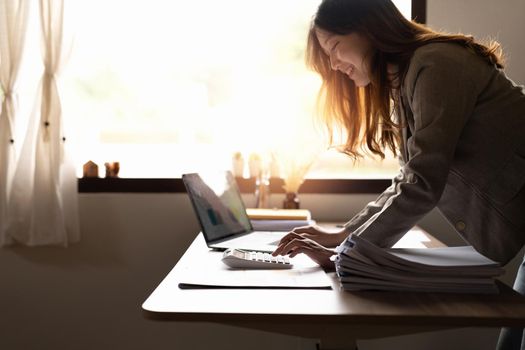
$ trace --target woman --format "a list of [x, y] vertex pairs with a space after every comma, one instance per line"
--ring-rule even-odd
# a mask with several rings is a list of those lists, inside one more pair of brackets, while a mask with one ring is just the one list
[[[497, 42], [486, 47], [463, 35], [449, 35], [435, 32], [424, 26], [406, 20], [390, 0], [324, 0], [319, 7], [310, 29], [307, 46], [307, 64], [322, 76], [323, 83], [319, 96], [320, 106], [331, 136], [334, 128], [342, 130], [347, 137], [342, 152], [357, 158], [365, 151], [384, 157], [385, 148], [400, 156], [402, 167], [389, 188], [348, 222], [338, 234], [329, 234], [317, 227], [298, 228], [282, 239], [273, 255], [305, 253], [325, 268], [333, 270], [336, 250], [328, 248], [346, 244], [346, 238], [351, 234], [359, 235], [382, 247], [390, 247], [432, 209], [437, 206], [462, 237], [485, 256], [506, 265], [525, 244], [525, 95], [523, 89], [517, 86], [504, 75], [502, 57]], [[515, 287], [525, 295], [525, 286], [517, 278]]]

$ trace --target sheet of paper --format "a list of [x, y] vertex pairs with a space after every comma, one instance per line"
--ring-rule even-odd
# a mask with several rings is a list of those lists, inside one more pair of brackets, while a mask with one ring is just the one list
[[475, 251], [472, 246], [461, 246], [459, 247], [433, 248], [427, 249], [422, 249], [400, 248], [387, 250], [388, 252], [400, 258], [420, 264], [440, 266], [495, 266], [498, 264]]
[[182, 266], [181, 277], [179, 283], [184, 287], [189, 288], [192, 286], [199, 287], [237, 287], [260, 288], [331, 288], [332, 282], [323, 270], [306, 256], [300, 255], [292, 260], [294, 265], [293, 269], [275, 270], [250, 270], [232, 269], [227, 266], [221, 261], [222, 255], [221, 253], [208, 254], [207, 260], [201, 264], [197, 270], [194, 266]]

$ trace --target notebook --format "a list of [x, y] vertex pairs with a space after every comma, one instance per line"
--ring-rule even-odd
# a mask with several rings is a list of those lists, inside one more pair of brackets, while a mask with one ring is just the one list
[[213, 249], [222, 250], [233, 248], [266, 252], [273, 252], [281, 239], [288, 231], [255, 231], [248, 216], [236, 182], [230, 170], [218, 172], [182, 174], [182, 178], [208, 247]]

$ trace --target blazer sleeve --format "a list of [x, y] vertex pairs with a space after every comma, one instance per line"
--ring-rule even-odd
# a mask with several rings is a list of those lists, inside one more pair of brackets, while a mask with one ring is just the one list
[[465, 74], [465, 56], [441, 55], [434, 53], [414, 56], [409, 68], [402, 88], [409, 104], [414, 123], [412, 134], [407, 141], [408, 159], [388, 189], [379, 197], [380, 201], [368, 205], [365, 209], [346, 225], [349, 233], [354, 233], [382, 247], [391, 247], [426, 214], [436, 206], [444, 190], [457, 143], [461, 133], [476, 104], [477, 95], [475, 83]]
[[345, 230], [349, 233], [353, 232], [362, 225], [369, 220], [372, 216], [376, 214], [382, 210], [385, 204], [396, 192], [396, 188], [397, 184], [400, 180], [401, 173], [393, 179], [392, 184], [379, 195], [378, 198], [368, 204], [348, 222], [344, 224]]

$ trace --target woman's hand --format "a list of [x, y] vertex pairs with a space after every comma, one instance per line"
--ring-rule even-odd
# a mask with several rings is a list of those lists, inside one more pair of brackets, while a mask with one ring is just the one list
[[[292, 230], [292, 234], [293, 233], [299, 234], [302, 238], [307, 238], [312, 240], [318, 243], [323, 246], [328, 247], [335, 247], [342, 243], [347, 236], [346, 231], [342, 230], [338, 232], [331, 233], [324, 230], [321, 227], [313, 225], [314, 226], [306, 226], [298, 227]], [[287, 236], [286, 236], [281, 240], [281, 244], [285, 240]], [[291, 237], [296, 237], [292, 235]]]
[[300, 253], [303, 253], [307, 255], [324, 269], [327, 271], [334, 271], [335, 267], [334, 263], [330, 258], [336, 254], [334, 251], [323, 246], [312, 239], [303, 236], [299, 233], [291, 232], [284, 237], [280, 242], [278, 247], [272, 254], [273, 256], [282, 255], [288, 255], [293, 257]]

